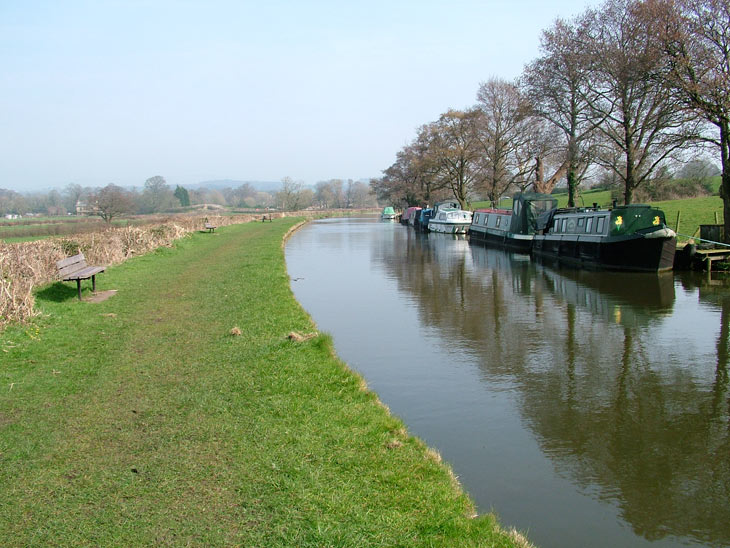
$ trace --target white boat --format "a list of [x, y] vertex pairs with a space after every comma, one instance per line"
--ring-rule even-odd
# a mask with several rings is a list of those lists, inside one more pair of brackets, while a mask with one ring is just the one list
[[455, 201], [438, 202], [434, 207], [434, 211], [428, 223], [428, 227], [429, 231], [451, 234], [466, 234], [472, 221], [472, 212], [460, 209], [459, 203]]

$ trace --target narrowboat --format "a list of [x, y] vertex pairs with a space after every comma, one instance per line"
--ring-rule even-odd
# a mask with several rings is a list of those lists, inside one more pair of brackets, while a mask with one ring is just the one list
[[533, 193], [517, 193], [513, 198], [512, 209], [489, 208], [475, 210], [469, 230], [470, 240], [499, 246], [520, 252], [529, 253], [531, 249], [533, 236], [536, 232], [537, 219], [540, 215], [557, 207], [557, 199], [547, 194]]
[[428, 223], [431, 217], [433, 212], [433, 208], [423, 208], [419, 213], [414, 223], [414, 227], [419, 231], [424, 232], [428, 232]]
[[413, 206], [414, 207], [408, 207], [403, 213], [400, 219], [401, 224], [408, 225], [412, 225], [413, 224], [412, 220], [415, 216], [422, 208]]
[[383, 220], [392, 220], [396, 218], [396, 213], [393, 207], [389, 206], [388, 206], [383, 209], [381, 216], [382, 221]]
[[432, 232], [436, 232], [452, 234], [465, 234], [472, 222], [472, 212], [460, 209], [460, 204], [456, 201], [444, 201], [434, 205], [433, 211], [428, 223], [428, 230]]
[[672, 270], [676, 245], [676, 233], [667, 226], [663, 211], [648, 205], [633, 204], [600, 210], [595, 203], [593, 208], [556, 209], [543, 213], [537, 220], [537, 231], [532, 242], [532, 250], [535, 255], [553, 258], [563, 262], [576, 264], [583, 267], [630, 271], [663, 271]]

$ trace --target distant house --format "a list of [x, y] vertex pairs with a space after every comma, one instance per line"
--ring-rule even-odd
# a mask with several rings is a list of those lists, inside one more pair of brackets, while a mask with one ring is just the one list
[[81, 201], [77, 201], [76, 206], [76, 215], [98, 215], [99, 213], [98, 206], [97, 208], [96, 204], [90, 205], [86, 203]]

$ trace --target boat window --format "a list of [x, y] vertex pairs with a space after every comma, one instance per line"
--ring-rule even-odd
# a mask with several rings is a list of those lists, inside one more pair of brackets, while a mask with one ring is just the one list
[[519, 216], [521, 209], [521, 205], [522, 205], [521, 201], [517, 200], [516, 200], [513, 205], [513, 211], [516, 216]]
[[476, 213], [474, 219], [474, 223], [477, 224], [479, 223], [480, 215], [479, 213]]
[[592, 229], [593, 225], [593, 219], [594, 218], [590, 217], [586, 219], [585, 230], [586, 233], [590, 233]]
[[605, 221], [606, 217], [602, 216], [597, 219], [597, 223], [596, 232], [600, 234], [604, 234], [605, 225]]
[[569, 232], [575, 232], [576, 225], [576, 221], [574, 218], [570, 218], [566, 220], [567, 224], [567, 228], [566, 231]]
[[585, 219], [584, 217], [580, 217], [579, 219], [578, 217], [577, 225], [579, 228], [584, 226]]
[[446, 216], [446, 214], [444, 213], [440, 213], [439, 216], [439, 220], [445, 220]]
[[501, 216], [496, 216], [496, 222], [495, 226], [498, 227], [500, 226], [501, 222]]

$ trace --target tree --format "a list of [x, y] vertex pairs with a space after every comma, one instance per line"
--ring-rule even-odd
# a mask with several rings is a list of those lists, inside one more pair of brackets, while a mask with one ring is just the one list
[[315, 185], [315, 189], [313, 201], [320, 209], [327, 209], [331, 207], [334, 201], [334, 194], [329, 181], [320, 181]]
[[568, 197], [568, 206], [574, 207], [576, 189], [592, 158], [595, 130], [601, 118], [597, 118], [586, 99], [594, 94], [590, 84], [588, 67], [579, 45], [583, 40], [583, 30], [579, 24], [558, 19], [552, 27], [542, 32], [541, 43], [542, 55], [527, 66], [522, 77], [522, 82], [535, 115], [547, 121], [560, 131], [558, 136], [562, 149], [559, 165], [551, 177], [546, 182], [541, 173], [542, 158], [537, 157], [538, 167], [536, 191], [549, 193], [563, 176], [567, 177]]
[[309, 194], [304, 192], [304, 185], [300, 182], [295, 182], [291, 177], [284, 177], [282, 180], [282, 188], [277, 194], [277, 202], [280, 208], [287, 211], [296, 211], [309, 206], [313, 197], [311, 190]]
[[85, 192], [85, 189], [81, 185], [74, 183], [70, 183], [64, 188], [65, 199], [64, 203], [66, 208], [69, 212], [76, 212], [76, 208], [81, 199]]
[[583, 50], [590, 67], [590, 92], [582, 95], [601, 124], [597, 127], [603, 138], [599, 144], [597, 161], [605, 167], [614, 171], [624, 184], [624, 203], [631, 203], [634, 190], [643, 182], [649, 180], [654, 172], [676, 152], [685, 147], [697, 130], [686, 109], [675, 98], [670, 88], [656, 80], [655, 76], [662, 64], [662, 56], [647, 22], [640, 16], [641, 0], [608, 0], [600, 11], [588, 10], [583, 17], [584, 37]]
[[533, 162], [538, 136], [530, 125], [530, 106], [515, 83], [493, 78], [481, 84], [478, 91], [478, 129], [475, 134], [479, 147], [482, 176], [481, 185], [492, 204], [496, 204], [501, 196], [515, 185], [521, 186], [527, 183], [534, 172], [535, 166]]
[[27, 202], [24, 196], [19, 193], [12, 190], [2, 189], [0, 187], [0, 215], [12, 214], [17, 215], [23, 215], [29, 210]]
[[[382, 178], [371, 180], [370, 185], [378, 200], [382, 202], [406, 207], [414, 204], [429, 203], [430, 197], [429, 186], [425, 181], [424, 173], [421, 168], [423, 164], [419, 155], [424, 151], [411, 144], [396, 153], [396, 161], [390, 166], [384, 170]], [[423, 133], [423, 128], [418, 136]]]
[[150, 178], [145, 181], [144, 188], [142, 194], [142, 201], [144, 212], [153, 213], [159, 212], [174, 206], [175, 198], [170, 188], [163, 177], [158, 175]]
[[113, 184], [109, 184], [100, 190], [92, 200], [96, 207], [100, 217], [108, 223], [111, 223], [112, 219], [130, 212], [134, 206], [134, 200], [130, 193], [118, 186]]
[[352, 207], [357, 208], [362, 208], [374, 206], [376, 205], [373, 194], [368, 184], [358, 181], [351, 184], [351, 193]]
[[730, 4], [725, 0], [655, 0], [646, 4], [644, 12], [645, 20], [652, 19], [664, 52], [665, 64], [661, 73], [661, 81], [673, 91], [683, 104], [691, 109], [716, 128], [717, 136], [705, 136], [705, 140], [714, 146], [719, 153], [721, 164], [721, 195], [724, 207], [725, 242], [730, 244]]
[[481, 174], [479, 167], [482, 151], [479, 146], [477, 127], [481, 114], [480, 109], [472, 109], [461, 111], [452, 109], [441, 115], [438, 120], [429, 126], [429, 145], [428, 152], [431, 159], [438, 168], [438, 176], [444, 186], [449, 188], [464, 210], [468, 207], [468, 198], [481, 181]]
[[190, 206], [190, 198], [187, 189], [178, 185], [174, 192], [174, 196], [179, 200], [181, 207], [186, 207]]

